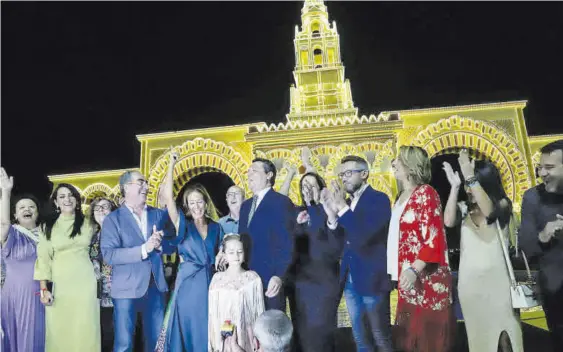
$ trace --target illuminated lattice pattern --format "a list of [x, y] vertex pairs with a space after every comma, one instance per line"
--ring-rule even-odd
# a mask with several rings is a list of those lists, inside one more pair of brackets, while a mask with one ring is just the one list
[[[203, 173], [213, 171], [221, 172], [229, 176], [235, 184], [244, 188], [247, 192], [246, 172], [249, 166], [249, 162], [243, 158], [241, 154], [231, 147], [222, 142], [215, 141], [210, 139], [197, 138], [174, 148], [180, 157], [174, 169], [174, 193], [176, 196], [183, 186], [192, 178]], [[161, 155], [150, 172], [149, 181], [151, 185], [147, 199], [147, 204], [156, 204], [158, 188], [163, 181], [168, 169], [170, 155], [170, 151]]]
[[100, 196], [109, 198], [113, 200], [114, 196], [112, 188], [104, 183], [95, 183], [90, 185], [82, 191], [81, 195], [82, 195], [85, 204], [89, 204], [94, 198]]
[[[364, 142], [359, 144], [345, 143], [337, 146], [331, 145], [325, 145], [310, 147], [311, 151], [311, 163], [328, 184], [333, 180], [337, 179], [337, 172], [340, 161], [345, 155], [357, 155], [365, 158], [368, 162], [370, 169], [370, 175], [368, 182], [373, 188], [378, 190], [387, 194], [390, 199], [393, 199], [394, 193], [392, 186], [385, 174], [387, 170], [381, 174], [382, 165], [390, 162], [394, 155], [393, 141], [386, 142]], [[289, 164], [296, 168], [301, 166], [301, 148], [289, 149], [280, 148], [264, 152], [259, 150], [255, 152], [256, 156], [269, 159], [274, 163], [278, 172], [276, 180], [276, 188], [279, 189], [287, 176], [287, 171], [282, 167], [286, 164]], [[292, 181], [290, 188], [289, 196], [296, 205], [301, 203], [299, 192], [299, 174]]]
[[503, 183], [507, 193], [513, 201], [515, 208], [519, 208], [524, 191], [531, 186], [531, 180], [528, 170], [526, 159], [514, 139], [492, 124], [484, 121], [457, 116], [453, 116], [429, 125], [419, 133], [411, 144], [422, 146], [431, 157], [446, 149], [464, 147], [472, 149], [484, 155], [494, 163], [500, 171]]

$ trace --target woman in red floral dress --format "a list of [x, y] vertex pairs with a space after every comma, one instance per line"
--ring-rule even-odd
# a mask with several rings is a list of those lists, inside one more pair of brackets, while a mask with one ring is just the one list
[[406, 352], [434, 352], [449, 351], [453, 344], [455, 329], [455, 320], [452, 308], [452, 278], [447, 257], [447, 246], [443, 221], [442, 210], [438, 193], [429, 184], [431, 177], [431, 164], [427, 153], [421, 147], [401, 146], [397, 158], [393, 163], [393, 169], [399, 189], [399, 196], [394, 209], [403, 209], [400, 216], [394, 217], [398, 223], [389, 226], [398, 229], [396, 236], [389, 236], [389, 241], [398, 240], [398, 256], [396, 265], [398, 269], [398, 299], [395, 332], [397, 348]]

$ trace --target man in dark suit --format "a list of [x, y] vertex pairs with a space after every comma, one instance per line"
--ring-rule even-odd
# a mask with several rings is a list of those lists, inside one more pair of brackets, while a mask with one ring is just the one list
[[[369, 175], [368, 163], [362, 158], [357, 156], [347, 156], [341, 160], [339, 177], [342, 183], [332, 182], [330, 191], [326, 189], [322, 192], [323, 205], [328, 217], [328, 228], [334, 231], [334, 236], [344, 236], [344, 250], [341, 263], [340, 276], [341, 281], [345, 281], [344, 295], [351, 320], [353, 335], [359, 352], [370, 351], [393, 351], [390, 326], [390, 299], [391, 283], [387, 271], [386, 247], [391, 212], [390, 201], [384, 193], [374, 190], [367, 182]], [[364, 324], [363, 317], [368, 319], [370, 328]], [[349, 204], [345, 200], [345, 193], [350, 195]], [[337, 232], [338, 226], [344, 231]]]
[[[138, 312], [142, 314], [145, 351], [153, 351], [163, 322], [165, 305], [164, 292], [168, 291], [164, 275], [160, 249], [164, 225], [171, 225], [165, 211], [146, 206], [146, 197], [149, 185], [143, 175], [136, 171], [127, 171], [120, 178], [120, 186], [124, 199], [124, 204], [106, 217], [102, 227], [101, 246], [104, 261], [112, 266], [111, 295], [114, 305], [114, 323], [115, 329], [114, 352], [132, 351], [135, 326]], [[167, 235], [169, 236], [174, 232], [167, 226]]]
[[293, 238], [296, 226], [296, 216], [293, 204], [289, 198], [273, 190], [276, 176], [276, 167], [269, 159], [256, 158], [248, 170], [248, 185], [254, 196], [242, 204], [240, 213], [239, 230], [244, 242], [249, 256], [247, 263], [250, 269], [256, 271], [261, 278], [265, 291], [265, 301], [266, 309], [277, 309], [285, 312], [286, 300], [283, 288], [288, 268], [292, 260]]
[[523, 197], [521, 216], [522, 221], [519, 233], [520, 245], [526, 256], [539, 258], [540, 268], [538, 282], [541, 294], [543, 308], [545, 312], [555, 351], [563, 351], [563, 213], [563, 140], [559, 140], [544, 146], [541, 150], [540, 164], [538, 166], [538, 174], [542, 178], [543, 183], [526, 191]]

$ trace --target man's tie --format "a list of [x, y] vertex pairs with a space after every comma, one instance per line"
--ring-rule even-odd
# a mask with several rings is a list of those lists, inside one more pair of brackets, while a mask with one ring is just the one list
[[256, 210], [258, 197], [257, 195], [254, 195], [251, 207], [249, 214], [247, 225], [247, 227], [249, 227], [254, 214]]

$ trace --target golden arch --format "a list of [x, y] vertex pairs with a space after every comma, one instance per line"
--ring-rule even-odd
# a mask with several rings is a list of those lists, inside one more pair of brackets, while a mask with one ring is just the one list
[[[249, 167], [249, 163], [243, 158], [241, 154], [231, 147], [222, 142], [215, 141], [210, 139], [197, 138], [186, 142], [182, 145], [174, 148], [175, 151], [179, 153], [180, 158], [175, 167], [174, 172], [174, 193], [177, 194], [185, 183], [190, 179], [202, 173], [214, 171], [221, 172], [229, 176], [235, 184], [242, 187], [247, 191], [246, 171]], [[149, 181], [151, 184], [147, 198], [147, 204], [157, 204], [157, 192], [167, 172], [169, 163], [170, 151], [161, 155], [150, 172]]]
[[94, 195], [98, 193], [102, 193], [106, 196], [108, 197], [112, 197], [113, 193], [113, 189], [104, 183], [95, 183], [91, 185], [90, 185], [82, 191], [82, 195], [85, 201], [86, 202], [87, 202], [92, 199]]
[[526, 159], [513, 138], [497, 127], [488, 122], [457, 116], [452, 116], [430, 125], [420, 132], [412, 144], [423, 147], [428, 153], [432, 157], [448, 149], [467, 147], [487, 156], [498, 168], [508, 195], [514, 202], [515, 210], [518, 211], [524, 191], [531, 186], [531, 181], [527, 166]]

